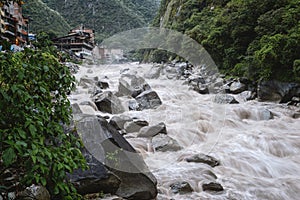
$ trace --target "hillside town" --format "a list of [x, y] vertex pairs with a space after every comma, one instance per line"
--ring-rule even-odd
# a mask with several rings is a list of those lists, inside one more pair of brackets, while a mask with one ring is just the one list
[[5, 4], [1, 4], [0, 7], [0, 21], [1, 25], [0, 30], [0, 37], [1, 41], [6, 41], [15, 46], [22, 47], [26, 46], [29, 42], [29, 18], [24, 16], [22, 13], [22, 3], [18, 3], [14, 2], [10, 2]]
[[[4, 51], [4, 44], [9, 45], [9, 49], [14, 52], [21, 51], [26, 47], [34, 48], [31, 41], [36, 41], [36, 33], [32, 33], [30, 30], [30, 17], [23, 15], [22, 9], [23, 1], [17, 2], [10, 1], [9, 3], [0, 3], [0, 15], [1, 29], [0, 36], [0, 51]], [[61, 51], [67, 52], [80, 58], [90, 58], [93, 56], [99, 60], [105, 60], [110, 61], [119, 58], [119, 59], [123, 57], [123, 51], [120, 49], [107, 49], [104, 47], [96, 47], [95, 36], [95, 31], [86, 27], [82, 24], [70, 30], [66, 35], [52, 39], [53, 44]]]

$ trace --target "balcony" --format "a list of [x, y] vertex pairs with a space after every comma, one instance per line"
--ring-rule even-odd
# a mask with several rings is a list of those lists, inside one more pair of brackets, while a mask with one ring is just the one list
[[5, 30], [5, 34], [6, 33], [12, 36], [16, 36], [14, 35], [16, 34], [8, 30]]

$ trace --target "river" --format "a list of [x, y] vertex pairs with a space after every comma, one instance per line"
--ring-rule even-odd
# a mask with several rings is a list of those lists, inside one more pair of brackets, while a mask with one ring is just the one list
[[[157, 178], [159, 191], [158, 200], [223, 199], [259, 200], [264, 199], [292, 200], [299, 199], [300, 187], [300, 120], [292, 117], [298, 108], [280, 104], [252, 101], [242, 102], [238, 104], [217, 104], [212, 102], [213, 94], [203, 95], [189, 89], [188, 85], [182, 80], [169, 79], [165, 76], [161, 76], [157, 79], [146, 79], [153, 90], [157, 92], [163, 103], [156, 109], [140, 111], [124, 111], [126, 115], [147, 120], [151, 126], [163, 121], [166, 125], [169, 136], [176, 140], [183, 148], [182, 150], [161, 152], [152, 150], [150, 139], [127, 136], [128, 140], [142, 155], [150, 170]], [[121, 70], [129, 68], [142, 76], [150, 70], [151, 64], [128, 63], [126, 64], [102, 65], [83, 65], [75, 76], [79, 80], [81, 76], [96, 77], [107, 80], [110, 86], [109, 90], [116, 92]], [[214, 167], [200, 163], [186, 162], [185, 158], [199, 153], [209, 155], [217, 159], [221, 165]], [[89, 88], [78, 87], [76, 91], [69, 98], [72, 103], [79, 103], [90, 99]], [[169, 185], [182, 181], [189, 182], [194, 192], [183, 194], [174, 194]], [[203, 191], [202, 184], [211, 181], [216, 182], [222, 185], [225, 190], [218, 192]], [[80, 106], [84, 113], [106, 116], [111, 115], [95, 111], [90, 105]], [[121, 98], [125, 102], [129, 99]]]

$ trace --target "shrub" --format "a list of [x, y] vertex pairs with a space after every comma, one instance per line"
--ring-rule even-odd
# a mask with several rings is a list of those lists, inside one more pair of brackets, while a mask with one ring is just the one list
[[[14, 182], [20, 182], [23, 187], [33, 184], [40, 184], [47, 187], [51, 194], [62, 196], [59, 198], [71, 198], [71, 194], [75, 193], [75, 189], [65, 181], [66, 173], [70, 173], [77, 168], [85, 168], [86, 164], [79, 148], [83, 145], [73, 133], [65, 133], [63, 126], [70, 123], [71, 115], [71, 111], [70, 104], [67, 98], [67, 94], [71, 92], [75, 80], [69, 71], [67, 67], [59, 63], [57, 59], [50, 53], [26, 49], [25, 52], [0, 54], [0, 111], [1, 109], [0, 121], [0, 185], [7, 186], [3, 178], [3, 174], [5, 170], [15, 171], [15, 178]], [[16, 190], [23, 188], [10, 188]]]

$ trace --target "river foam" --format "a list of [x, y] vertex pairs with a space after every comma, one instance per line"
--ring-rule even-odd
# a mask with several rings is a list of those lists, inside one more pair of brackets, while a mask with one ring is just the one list
[[[155, 152], [151, 146], [149, 139], [131, 137], [128, 141], [141, 153], [150, 169], [158, 181], [159, 194], [157, 199], [165, 200], [170, 199], [182, 200], [187, 199], [232, 199], [259, 200], [263, 199], [294, 200], [299, 198], [300, 188], [300, 120], [292, 118], [296, 108], [290, 106], [252, 101], [244, 102], [239, 104], [221, 105], [212, 102], [213, 95], [201, 95], [194, 91], [189, 89], [183, 80], [170, 80], [166, 76], [162, 76], [157, 79], [146, 79], [153, 90], [157, 92], [164, 104], [153, 110], [135, 111], [126, 110], [124, 114], [147, 120], [151, 126], [163, 121], [167, 127], [168, 135], [177, 141], [184, 149], [174, 152]], [[75, 76], [78, 80], [84, 76], [104, 78], [108, 81], [111, 91], [116, 92], [121, 71], [127, 68], [142, 76], [150, 70], [151, 64], [128, 63], [115, 65], [83, 65]], [[205, 164], [185, 162], [185, 157], [201, 153], [215, 157], [220, 161], [220, 165], [213, 168]], [[187, 181], [195, 192], [185, 194], [174, 194], [169, 185], [181, 181]], [[69, 98], [72, 103], [79, 103], [91, 100], [87, 89], [79, 87]], [[219, 182], [223, 187], [225, 191], [217, 192], [211, 192], [203, 191], [202, 184], [210, 181]], [[91, 114], [108, 115], [95, 110], [85, 104], [81, 108], [83, 112]]]

